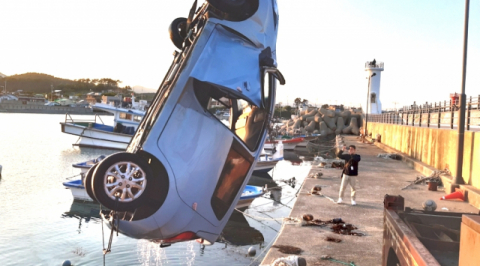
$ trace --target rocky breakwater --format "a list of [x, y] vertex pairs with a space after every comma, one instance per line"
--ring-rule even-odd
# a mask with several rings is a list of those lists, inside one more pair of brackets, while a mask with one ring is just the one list
[[361, 117], [361, 111], [356, 109], [344, 110], [334, 110], [324, 106], [321, 108], [310, 107], [303, 110], [300, 113], [296, 118], [293, 118], [283, 124], [277, 131], [279, 135], [311, 134], [321, 134], [323, 137], [332, 134], [340, 135], [345, 134], [360, 135]]

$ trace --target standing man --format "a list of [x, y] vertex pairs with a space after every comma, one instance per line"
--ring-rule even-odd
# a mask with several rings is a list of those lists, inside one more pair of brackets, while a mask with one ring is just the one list
[[355, 189], [356, 177], [358, 174], [358, 164], [361, 159], [360, 155], [356, 154], [356, 148], [354, 145], [350, 145], [348, 150], [348, 154], [342, 154], [346, 150], [346, 146], [343, 146], [343, 149], [337, 153], [337, 157], [341, 159], [345, 160], [345, 165], [342, 174], [342, 180], [337, 203], [342, 203], [343, 201], [344, 192], [346, 188], [347, 184], [349, 184], [351, 188], [351, 203], [353, 206], [356, 205], [355, 198], [356, 200], [356, 191]]

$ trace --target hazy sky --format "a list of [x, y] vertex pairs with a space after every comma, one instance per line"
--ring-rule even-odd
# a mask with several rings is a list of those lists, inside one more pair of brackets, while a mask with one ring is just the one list
[[[365, 62], [374, 58], [385, 63], [385, 70], [382, 74], [380, 99], [385, 108], [407, 104], [448, 99], [449, 93], [461, 91], [461, 81], [464, 11], [466, 1], [460, 0], [334, 0], [278, 0], [280, 19], [279, 36], [277, 42], [277, 54], [279, 66], [288, 83], [277, 91], [278, 101], [291, 104], [296, 97], [306, 98], [312, 103], [338, 103], [358, 105], [366, 101], [367, 80], [364, 68]], [[172, 54], [175, 48], [168, 37], [168, 26], [173, 19], [187, 16], [192, 0], [160, 1], [143, 1], [105, 0], [99, 1], [45, 0], [41, 1], [27, 0], [0, 0], [0, 72], [10, 75], [32, 72], [44, 73], [67, 79], [90, 78], [109, 78], [122, 80], [124, 85], [138, 85], [154, 89], [158, 87], [173, 58]], [[470, 22], [466, 94], [476, 96], [480, 94], [480, 1], [473, 0], [470, 4]]]

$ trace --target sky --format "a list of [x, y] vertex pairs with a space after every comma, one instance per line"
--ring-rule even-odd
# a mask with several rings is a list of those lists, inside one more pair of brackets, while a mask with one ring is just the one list
[[[392, 108], [410, 104], [448, 100], [450, 93], [461, 92], [465, 1], [437, 0], [334, 0], [277, 0], [280, 17], [277, 50], [278, 67], [285, 76], [286, 85], [277, 88], [277, 102], [292, 104], [295, 98], [307, 99], [312, 104], [343, 104], [351, 106], [363, 105], [366, 100], [368, 81], [364, 67], [366, 62], [374, 59], [385, 64], [385, 69], [381, 74], [380, 100], [384, 108]], [[131, 1], [119, 0], [85, 1], [62, 0], [0, 0], [0, 72], [7, 75], [37, 72], [68, 79], [91, 78], [109, 78], [121, 80], [123, 86], [140, 86], [156, 90], [172, 61], [175, 48], [168, 36], [168, 26], [176, 17], [186, 17], [193, 1], [189, 0], [163, 1], [143, 0]], [[480, 93], [480, 1], [471, 1], [470, 8], [466, 95], [477, 97]]]

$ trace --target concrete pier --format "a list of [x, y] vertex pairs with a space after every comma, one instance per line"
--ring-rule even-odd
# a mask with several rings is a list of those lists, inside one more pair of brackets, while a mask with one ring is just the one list
[[[300, 217], [304, 214], [308, 213], [313, 215], [315, 219], [328, 220], [335, 218], [342, 218], [346, 223], [350, 223], [357, 227], [355, 231], [365, 234], [365, 236], [353, 236], [341, 235], [333, 233], [329, 226], [324, 227], [284, 224], [274, 245], [287, 245], [300, 248], [304, 251], [299, 256], [305, 258], [308, 265], [341, 265], [335, 262], [321, 260], [321, 255], [328, 255], [337, 260], [345, 262], [353, 262], [358, 266], [366, 266], [381, 265], [381, 256], [383, 240], [383, 200], [385, 194], [405, 196], [405, 206], [417, 209], [422, 209], [422, 203], [428, 199], [435, 200], [438, 211], [479, 213], [477, 209], [465, 202], [453, 201], [439, 201], [440, 197], [446, 194], [440, 187], [438, 191], [428, 191], [427, 185], [413, 185], [404, 190], [400, 190], [422, 174], [416, 171], [403, 161], [397, 160], [378, 158], [377, 154], [386, 152], [374, 145], [359, 143], [357, 137], [348, 135], [345, 139], [346, 145], [356, 145], [357, 153], [361, 155], [362, 159], [359, 165], [359, 175], [357, 179], [357, 206], [350, 206], [350, 186], [346, 189], [342, 204], [336, 204], [324, 197], [309, 194], [310, 190], [316, 185], [322, 186], [322, 194], [336, 200], [338, 199], [338, 193], [341, 181], [341, 169], [330, 168], [326, 169], [312, 166], [311, 173], [322, 172], [323, 176], [318, 179], [306, 178], [300, 191], [296, 202], [289, 217]], [[281, 252], [276, 248], [271, 248], [260, 265], [269, 265], [277, 258], [290, 256]], [[332, 237], [343, 240], [339, 243], [326, 241], [325, 237]]]

